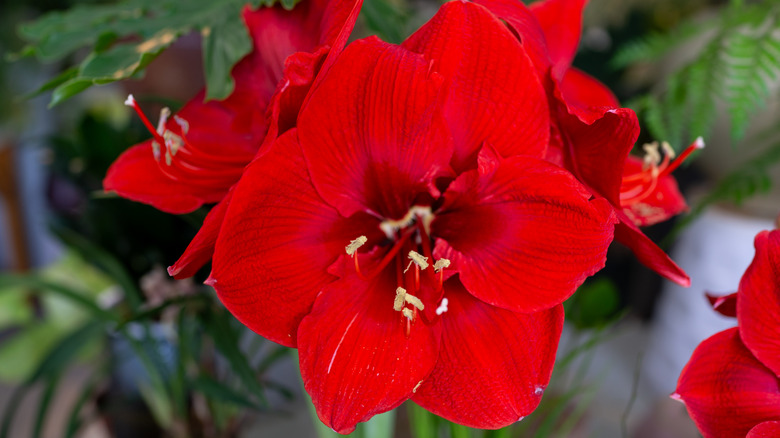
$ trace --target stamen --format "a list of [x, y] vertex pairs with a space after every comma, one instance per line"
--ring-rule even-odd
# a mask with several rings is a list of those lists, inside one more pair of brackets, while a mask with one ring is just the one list
[[427, 257], [423, 256], [415, 251], [409, 251], [408, 257], [411, 261], [404, 272], [408, 271], [408, 270], [412, 262], [419, 266], [421, 270], [425, 270], [429, 265], [427, 261]]
[[449, 267], [451, 263], [450, 260], [444, 258], [440, 258], [442, 259], [437, 260], [434, 265], [434, 271], [438, 273], [439, 272], [444, 269]]
[[396, 290], [396, 294], [393, 306], [394, 311], [400, 311], [403, 309], [407, 294], [405, 289], [399, 286]]
[[664, 168], [658, 176], [660, 178], [669, 174], [673, 171], [695, 151], [704, 148], [705, 144], [702, 137], [697, 137], [697, 139], [683, 151], [677, 159], [671, 163], [668, 167]]
[[184, 135], [188, 134], [190, 126], [188, 121], [177, 115], [174, 115], [174, 120], [179, 126], [183, 134]]
[[675, 151], [667, 141], [663, 141], [661, 144], [661, 149], [663, 150], [664, 154], [664, 155], [670, 159], [674, 159], [676, 155]]
[[156, 141], [160, 144], [166, 143], [162, 136], [157, 131], [149, 120], [142, 111], [134, 98], [132, 94], [129, 94], [125, 102], [124, 101], [125, 105], [132, 107], [136, 112], [146, 127], [149, 131], [154, 137]]
[[[405, 301], [415, 307], [420, 311], [424, 310], [424, 305], [420, 299], [410, 294], [405, 294], [404, 299]], [[397, 294], [396, 299], [397, 301], [398, 296]]]
[[414, 313], [411, 309], [405, 308], [401, 310], [403, 315], [404, 316], [409, 320], [413, 320], [414, 316]]
[[347, 254], [353, 257], [357, 250], [367, 242], [367, 236], [360, 236], [359, 237], [351, 241], [345, 248]]
[[436, 310], [436, 315], [441, 315], [446, 312], [448, 311], [448, 298], [444, 297], [441, 302], [439, 306]]
[[643, 169], [646, 170], [651, 167], [658, 164], [661, 160], [661, 156], [658, 149], [659, 145], [657, 141], [651, 143], [647, 143], [643, 145], [643, 149], [645, 152], [644, 160]]
[[162, 135], [166, 132], [165, 126], [167, 122], [168, 118], [171, 114], [169, 107], [165, 107], [161, 109], [156, 130], [158, 134]]

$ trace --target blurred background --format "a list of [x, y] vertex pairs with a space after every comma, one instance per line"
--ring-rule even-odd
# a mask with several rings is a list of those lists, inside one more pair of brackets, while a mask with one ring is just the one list
[[[173, 281], [165, 272], [196, 234], [208, 208], [178, 217], [102, 192], [102, 180], [109, 165], [127, 148], [149, 137], [141, 122], [122, 102], [132, 92], [149, 115], [166, 106], [176, 109], [214, 78], [204, 69], [200, 33], [188, 29], [148, 64], [117, 81], [92, 76], [79, 83], [79, 65], [123, 40], [121, 35], [102, 42], [98, 11], [147, 5], [148, 1], [3, 0], [0, 7], [0, 186], [0, 437], [138, 437], [329, 436], [312, 422], [307, 397], [299, 387], [295, 353], [250, 333], [222, 308], [205, 281], [208, 266], [191, 280]], [[606, 83], [625, 105], [639, 113], [643, 133], [638, 142], [669, 141], [678, 152], [701, 135], [708, 147], [675, 174], [692, 210], [677, 219], [645, 229], [693, 278], [688, 290], [664, 282], [617, 243], [610, 250], [607, 266], [567, 303], [567, 323], [553, 380], [540, 408], [530, 418], [502, 432], [504, 437], [698, 437], [681, 404], [668, 399], [681, 369], [700, 340], [735, 323], [712, 312], [703, 293], [733, 293], [753, 254], [753, 237], [759, 230], [773, 228], [779, 205], [774, 183], [780, 156], [777, 72], [780, 67], [780, 1], [657, 0], [589, 0], [576, 66]], [[376, 33], [392, 43], [400, 41], [436, 12], [439, 2], [424, 0], [366, 0], [356, 35]], [[483, 433], [450, 425], [406, 404], [378, 423], [400, 437], [479, 436]], [[62, 11], [77, 11], [78, 23]], [[225, 18], [240, 26], [238, 13]], [[242, 5], [226, 0], [234, 10]]]

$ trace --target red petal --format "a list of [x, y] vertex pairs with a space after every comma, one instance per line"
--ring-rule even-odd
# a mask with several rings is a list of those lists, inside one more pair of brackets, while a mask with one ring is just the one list
[[725, 316], [732, 317], [736, 317], [737, 311], [737, 293], [721, 296], [717, 296], [709, 293], [705, 293], [707, 298], [715, 311]]
[[258, 33], [263, 34], [262, 43], [265, 49], [259, 51], [260, 57], [266, 53], [279, 53], [277, 67], [285, 66], [280, 79], [273, 83], [277, 90], [270, 104], [269, 115], [273, 120], [278, 120], [278, 126], [272, 122], [271, 142], [278, 135], [295, 126], [298, 114], [319, 72], [327, 70], [335, 58], [340, 53], [353, 29], [362, 0], [311, 0], [299, 4], [291, 11], [285, 11], [279, 7], [275, 8], [285, 23], [285, 30], [290, 34], [280, 37], [279, 33], [269, 32], [262, 25], [258, 26]]
[[645, 235], [642, 232], [622, 211], [616, 211], [620, 221], [615, 228], [615, 239], [626, 246], [631, 249], [634, 254], [640, 262], [660, 275], [684, 287], [690, 287], [690, 279], [686, 273], [660, 248]]
[[103, 182], [104, 190], [116, 192], [119, 196], [147, 204], [167, 213], [180, 214], [192, 212], [205, 203], [216, 202], [223, 198], [227, 190], [221, 187], [200, 191], [185, 182], [179, 182], [171, 179], [161, 172], [157, 162], [154, 158], [150, 140], [132, 147], [124, 152], [110, 167]]
[[768, 421], [759, 424], [752, 428], [748, 434], [746, 438], [775, 438], [780, 437], [780, 421]]
[[475, 166], [477, 153], [485, 141], [489, 143], [504, 157], [522, 154], [543, 157], [549, 140], [549, 114], [546, 95], [532, 64], [518, 40], [497, 18], [481, 6], [466, 2], [450, 2], [444, 4], [436, 15], [424, 26], [404, 42], [403, 46], [432, 60], [432, 68], [443, 76], [447, 85], [447, 96], [444, 111], [454, 141], [453, 168], [458, 172]]
[[311, 183], [296, 137], [296, 131], [292, 130], [278, 139], [268, 152], [253, 162], [235, 188], [215, 249], [210, 283], [214, 286], [223, 304], [243, 323], [266, 338], [287, 346], [295, 346], [297, 328], [300, 321], [309, 311], [317, 294], [323, 286], [336, 278], [326, 272], [351, 240], [363, 234], [376, 242], [383, 237], [376, 220], [363, 215], [344, 220], [334, 208], [326, 204], [317, 194]]
[[537, 406], [550, 379], [564, 319], [563, 309], [560, 305], [545, 311], [528, 314], [517, 313], [494, 307], [470, 296], [460, 283], [454, 279], [445, 283], [445, 296], [448, 310], [442, 314], [442, 343], [439, 358], [433, 371], [416, 392], [412, 399], [426, 409], [451, 421], [471, 427], [485, 429], [497, 429], [515, 422], [532, 412]]
[[619, 102], [610, 89], [598, 80], [579, 70], [574, 68], [570, 68], [566, 72], [559, 85], [562, 100], [566, 105], [569, 113], [575, 115], [581, 120], [589, 124], [602, 117], [606, 111], [619, 107]]
[[741, 337], [744, 343], [757, 358], [766, 366], [773, 370], [776, 374], [780, 375], [780, 310], [780, 231], [763, 231], [755, 237], [756, 255], [741, 280], [739, 287], [739, 298], [737, 302], [737, 314]]
[[588, 0], [544, 0], [532, 4], [530, 8], [540, 24], [546, 38], [549, 55], [553, 65], [553, 76], [560, 80], [569, 68], [576, 53], [580, 37], [582, 21], [582, 12]]
[[733, 328], [714, 335], [701, 343], [696, 349], [681, 374], [675, 396], [684, 402], [690, 415], [705, 438], [744, 438], [753, 426], [764, 421], [780, 419], [780, 394], [778, 377], [754, 358], [740, 340], [737, 328]]
[[393, 409], [410, 396], [413, 390], [432, 370], [439, 352], [439, 341], [441, 330], [439, 324], [429, 327], [419, 317], [411, 323], [409, 335], [405, 335], [407, 318], [393, 309], [396, 285], [395, 269], [386, 269], [369, 281], [363, 281], [353, 274], [324, 287], [310, 314], [303, 319], [298, 332], [300, 364], [305, 389], [311, 396], [321, 421], [339, 433], [351, 433], [358, 422], [366, 421], [374, 415]]
[[620, 189], [623, 177], [623, 165], [639, 134], [639, 125], [635, 113], [629, 109], [621, 108], [605, 113], [600, 119], [588, 125], [572, 115], [564, 114], [558, 119], [561, 138], [563, 143], [564, 165], [582, 182], [598, 194], [611, 202], [616, 208], [620, 206]]
[[543, 31], [538, 21], [530, 9], [521, 2], [513, 0], [473, 0], [474, 3], [484, 6], [500, 19], [504, 21], [519, 37], [524, 46], [539, 72], [544, 72], [550, 67], [551, 63], [548, 52], [546, 39]]
[[232, 195], [230, 191], [225, 198], [213, 207], [206, 217], [202, 226], [182, 255], [174, 264], [168, 268], [168, 273], [176, 279], [184, 279], [192, 276], [203, 266], [211, 260], [214, 252], [214, 247]]
[[420, 56], [401, 48], [370, 38], [352, 43], [343, 53], [311, 97], [300, 116], [299, 136], [314, 184], [323, 198], [346, 216], [359, 211], [367, 211], [384, 218], [400, 219], [407, 213], [417, 195], [426, 192], [437, 195], [432, 183], [436, 177], [448, 174], [451, 146], [444, 122], [434, 116], [438, 113], [437, 96], [441, 77], [429, 71], [429, 64]]
[[[432, 223], [432, 235], [437, 238], [434, 257], [451, 259], [453, 269], [459, 272], [461, 281], [474, 296], [488, 303], [515, 311], [532, 312], [546, 309], [559, 304], [571, 295], [586, 278], [603, 267], [616, 220], [608, 203], [604, 199], [588, 200], [590, 194], [566, 171], [541, 160], [518, 156], [496, 163], [492, 172], [483, 164], [478, 171], [468, 171], [455, 180], [444, 195], [445, 201]], [[479, 159], [489, 161], [488, 152], [482, 152]]]

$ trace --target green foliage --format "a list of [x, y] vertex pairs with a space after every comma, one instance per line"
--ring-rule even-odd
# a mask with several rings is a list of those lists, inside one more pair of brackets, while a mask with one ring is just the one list
[[730, 173], [723, 179], [702, 199], [696, 205], [689, 214], [680, 220], [676, 226], [672, 237], [698, 217], [708, 206], [721, 201], [729, 201], [738, 205], [754, 195], [769, 192], [773, 185], [769, 172], [780, 162], [780, 140], [778, 140]]
[[621, 309], [619, 291], [613, 282], [606, 277], [589, 280], [579, 288], [575, 294], [564, 303], [567, 321], [571, 323], [578, 329], [586, 329], [606, 327], [620, 316]]
[[[232, 92], [234, 84], [230, 74], [232, 66], [252, 50], [251, 40], [242, 22], [241, 11], [247, 0], [125, 0], [115, 4], [78, 5], [64, 12], [52, 12], [33, 22], [19, 26], [20, 35], [28, 44], [20, 54], [24, 56], [34, 56], [44, 62], [62, 60], [87, 47], [91, 51], [76, 67], [68, 69], [39, 88], [38, 92], [53, 90], [50, 105], [55, 105], [92, 86], [140, 76], [151, 61], [180, 37], [196, 30], [203, 36], [204, 64], [207, 86], [207, 98], [225, 98]], [[253, 7], [272, 5], [276, 0], [252, 0], [247, 3]], [[283, 6], [290, 9], [294, 6], [295, 0], [280, 0]]]
[[701, 21], [685, 23], [669, 34], [654, 34], [626, 46], [612, 60], [617, 68], [633, 63], [657, 60], [686, 43], [695, 40], [692, 44], [703, 44], [696, 57], [682, 66], [669, 77], [665, 88], [660, 94], [652, 93], [636, 99], [630, 104], [644, 119], [652, 135], [676, 145], [686, 144], [699, 136], [707, 137], [715, 121], [717, 104], [721, 102], [728, 107], [731, 120], [731, 138], [735, 142], [743, 138], [751, 116], [763, 106], [769, 94], [769, 86], [777, 77], [780, 66], [780, 5], [775, 1], [767, 1], [743, 6], [737, 2], [720, 10], [714, 17]]

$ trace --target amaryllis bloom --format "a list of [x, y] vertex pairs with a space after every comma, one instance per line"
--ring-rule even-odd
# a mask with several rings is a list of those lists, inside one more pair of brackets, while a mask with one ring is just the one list
[[168, 213], [180, 214], [191, 212], [205, 204], [216, 204], [206, 218], [202, 228], [181, 257], [168, 271], [176, 278], [185, 278], [192, 275], [211, 258], [215, 241], [230, 198], [231, 188], [240, 178], [246, 165], [254, 158], [264, 141], [271, 142], [278, 134], [294, 125], [300, 107], [319, 70], [328, 68], [333, 58], [343, 48], [355, 22], [362, 0], [304, 0], [290, 12], [278, 6], [256, 10], [244, 9], [243, 18], [253, 40], [254, 50], [238, 63], [232, 71], [236, 89], [226, 100], [204, 102], [205, 93], [201, 91], [174, 116], [165, 108], [156, 127], [147, 119], [131, 95], [126, 103], [136, 110], [154, 137], [130, 148], [113, 163], [104, 181], [104, 190], [115, 192], [123, 197], [148, 204]]
[[400, 47], [372, 38], [356, 41], [343, 52], [302, 109], [297, 127], [282, 135], [264, 156], [251, 164], [236, 187], [215, 250], [210, 280], [223, 304], [244, 324], [272, 341], [298, 348], [303, 381], [323, 422], [340, 433], [352, 432], [356, 424], [410, 399], [442, 417], [476, 428], [500, 428], [517, 421], [537, 407], [550, 377], [563, 320], [562, 303], [590, 275], [602, 267], [616, 220], [612, 207], [604, 199], [595, 199], [569, 172], [544, 160], [549, 130], [547, 100], [536, 73], [521, 44], [497, 18], [480, 5], [458, 1], [445, 4], [437, 15]]
[[659, 150], [659, 144], [656, 142], [644, 145], [645, 155], [643, 159], [630, 155], [625, 163], [619, 198], [623, 213], [637, 225], [642, 226], [652, 225], [663, 221], [688, 209], [687, 205], [680, 192], [676, 180], [670, 175], [694, 150], [704, 148], [703, 140], [699, 138], [685, 150], [675, 160], [675, 152], [667, 142], [661, 143], [660, 148], [663, 152], [663, 158]]
[[[658, 181], [654, 190], [643, 195], [644, 206], [636, 198], [623, 194], [624, 176], [634, 176], [635, 159], [629, 156], [640, 131], [635, 113], [631, 109], [622, 108], [611, 91], [596, 79], [570, 66], [580, 40], [582, 12], [588, 0], [546, 0], [535, 2], [529, 8], [515, 0], [473, 0], [489, 9], [518, 35], [538, 71], [549, 97], [551, 117], [551, 136], [547, 159], [568, 169], [596, 196], [605, 198], [612, 204], [620, 221], [615, 230], [615, 238], [630, 248], [641, 262], [665, 277], [684, 286], [690, 285], [690, 279], [663, 251], [641, 232], [638, 227], [666, 219], [685, 209], [685, 202], [676, 189], [676, 184], [671, 176]], [[647, 204], [654, 208], [644, 208]]]
[[[780, 231], [765, 231], [758, 234], [755, 240], [756, 256], [742, 278], [736, 297], [736, 311], [738, 327], [721, 332], [702, 342], [697, 348], [681, 374], [676, 392], [673, 397], [684, 402], [689, 413], [705, 438], [758, 437], [778, 437], [780, 430]], [[735, 300], [733, 296], [722, 297], [721, 306], [732, 306]]]

